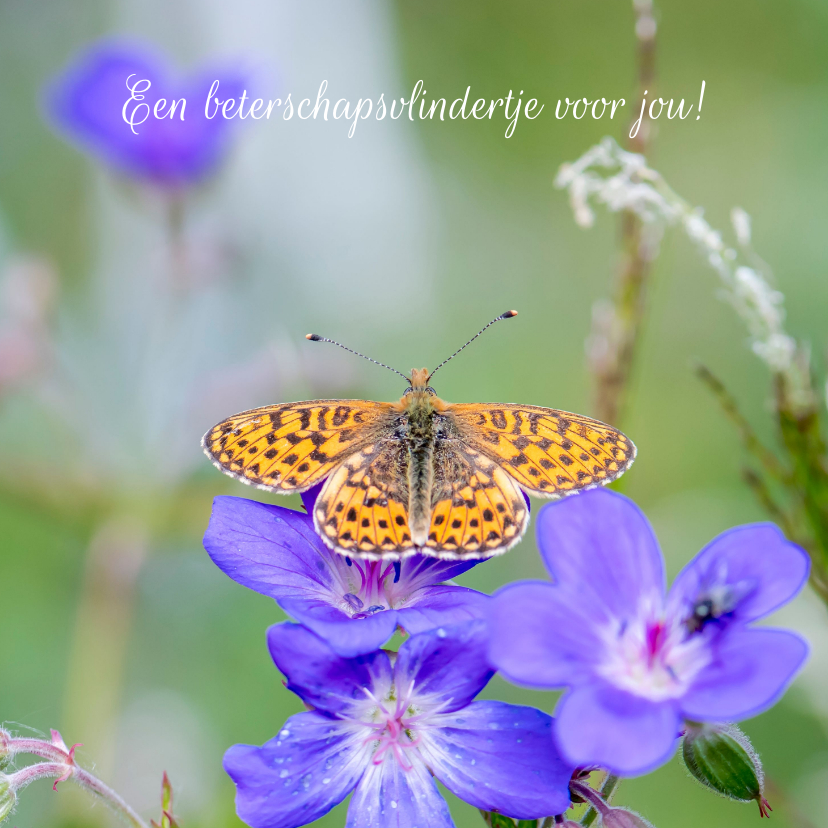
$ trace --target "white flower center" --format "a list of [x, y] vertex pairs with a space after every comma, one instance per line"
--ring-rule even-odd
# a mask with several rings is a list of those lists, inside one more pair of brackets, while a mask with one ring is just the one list
[[709, 638], [707, 634], [690, 632], [682, 619], [667, 619], [646, 610], [633, 620], [607, 629], [604, 635], [604, 655], [599, 670], [600, 674], [618, 688], [654, 701], [659, 701], [682, 696], [700, 670], [708, 664], [711, 658]]
[[404, 691], [398, 691], [394, 684], [381, 699], [364, 687], [369, 702], [356, 711], [356, 721], [365, 734], [362, 744], [371, 746], [371, 762], [376, 765], [381, 765], [389, 754], [405, 772], [413, 768], [418, 749], [430, 726], [429, 720], [443, 708], [445, 704], [426, 703], [422, 705], [415, 700], [413, 681]]

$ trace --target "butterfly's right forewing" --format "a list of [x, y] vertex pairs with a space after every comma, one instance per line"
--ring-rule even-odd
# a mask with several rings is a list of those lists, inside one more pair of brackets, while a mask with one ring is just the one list
[[505, 552], [520, 540], [528, 525], [529, 510], [518, 485], [499, 465], [472, 447], [457, 440], [445, 440], [435, 452], [435, 479], [432, 499], [433, 507], [427, 543], [428, 554], [447, 559], [484, 558]]
[[204, 451], [216, 466], [229, 475], [245, 483], [281, 493], [305, 490], [326, 477], [348, 457], [376, 440], [391, 416], [391, 406], [386, 403], [358, 400], [319, 400], [268, 406], [243, 412], [215, 425], [203, 438]]

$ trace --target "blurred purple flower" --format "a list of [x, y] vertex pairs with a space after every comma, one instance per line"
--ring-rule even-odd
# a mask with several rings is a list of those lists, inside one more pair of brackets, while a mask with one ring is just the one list
[[[175, 77], [170, 65], [151, 45], [138, 41], [103, 39], [85, 50], [59, 75], [48, 84], [45, 91], [46, 118], [68, 140], [123, 173], [165, 188], [178, 189], [198, 183], [214, 172], [226, 154], [236, 121], [225, 119], [219, 111], [212, 119], [205, 118], [205, 104], [214, 79], [220, 81], [217, 97], [239, 101], [247, 80], [238, 68], [224, 67], [205, 68], [184, 81]], [[152, 81], [141, 103], [149, 105], [150, 113], [159, 99], [167, 101], [158, 111], [168, 113], [172, 100], [186, 99], [185, 117], [182, 121], [180, 104], [174, 117], [155, 118], [152, 114], [132, 131], [121, 115], [130, 95], [126, 81], [131, 75], [133, 84], [142, 80]]]
[[[417, 554], [396, 562], [378, 562], [347, 558], [331, 550], [315, 532], [311, 516], [293, 510], [236, 497], [223, 496], [215, 498], [210, 522], [204, 537], [204, 545], [216, 565], [234, 580], [249, 588], [274, 598], [287, 613], [325, 639], [339, 655], [353, 656], [375, 650], [392, 636], [398, 624], [410, 634], [482, 617], [489, 597], [472, 589], [442, 583], [472, 568], [478, 561], [445, 561]], [[318, 487], [302, 495], [309, 514]]]
[[454, 823], [431, 775], [459, 797], [476, 807], [528, 819], [561, 813], [570, 806], [568, 786], [573, 768], [561, 759], [551, 737], [551, 717], [540, 711], [496, 701], [471, 701], [493, 675], [485, 660], [486, 624], [479, 621], [413, 636], [403, 644], [394, 662], [384, 650], [352, 659], [341, 658], [309, 630], [288, 623], [271, 627], [267, 639], [273, 661], [287, 678], [287, 687], [315, 709], [290, 717], [278, 735], [262, 746], [236, 745], [225, 754], [224, 767], [237, 786], [236, 806], [239, 817], [254, 828], [295, 828], [321, 817], [353, 791], [345, 828], [452, 828]]
[[642, 774], [667, 761], [674, 749], [683, 721], [733, 721], [753, 716], [775, 703], [807, 657], [807, 645], [798, 635], [781, 630], [749, 625], [793, 599], [808, 578], [809, 558], [771, 523], [740, 526], [719, 535], [686, 566], [666, 596], [662, 555], [648, 520], [631, 500], [609, 491], [591, 491], [540, 510], [537, 534], [542, 557], [555, 584], [529, 580], [502, 588], [491, 598], [491, 663], [513, 682], [537, 688], [569, 688], [556, 711], [556, 734], [561, 751], [576, 765], [605, 767], [619, 774]]

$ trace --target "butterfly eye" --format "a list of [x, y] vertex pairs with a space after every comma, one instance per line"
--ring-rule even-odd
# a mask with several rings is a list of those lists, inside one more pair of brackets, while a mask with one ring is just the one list
[[412, 386], [410, 386], [405, 389], [403, 396], [407, 396], [408, 394], [413, 393], [414, 390]]
[[436, 396], [436, 392], [432, 387], [429, 386], [424, 390], [433, 396]]

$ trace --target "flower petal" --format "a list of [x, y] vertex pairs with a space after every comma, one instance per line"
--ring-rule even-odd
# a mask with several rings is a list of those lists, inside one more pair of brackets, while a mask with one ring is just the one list
[[224, 768], [236, 785], [236, 807], [239, 818], [254, 828], [294, 828], [319, 818], [344, 799], [355, 786], [369, 760], [361, 740], [341, 729], [332, 720], [314, 712], [306, 712], [290, 717], [278, 735], [262, 746], [235, 745], [225, 753]]
[[204, 539], [204, 545], [212, 560], [227, 575], [248, 588], [277, 599], [289, 597], [322, 597], [329, 595], [339, 601], [341, 597], [336, 591], [337, 579], [333, 554], [314, 532], [311, 518], [293, 510], [236, 497], [222, 496], [214, 498], [212, 514]]
[[732, 617], [742, 621], [749, 621], [763, 617], [789, 601], [802, 589], [808, 577], [811, 562], [803, 549], [787, 540], [779, 529], [772, 523], [757, 523], [733, 528], [716, 537], [682, 570], [670, 590], [669, 601], [672, 613], [685, 612], [712, 587], [726, 587], [732, 592], [737, 602]]
[[319, 637], [305, 628], [294, 624], [284, 623], [268, 628], [268, 646], [275, 665], [288, 679], [288, 688], [314, 707], [329, 713], [340, 713], [350, 710], [354, 700], [365, 701], [365, 690], [379, 686], [381, 692], [390, 685], [392, 673], [390, 660], [385, 652], [379, 651], [356, 658], [344, 658], [338, 655]]
[[439, 627], [459, 624], [485, 617], [486, 609], [490, 599], [487, 595], [465, 587], [447, 585], [425, 587], [417, 591], [409, 604], [397, 611], [398, 624], [410, 634], [414, 634]]
[[137, 92], [144, 92], [150, 109], [159, 100], [193, 101], [219, 77], [222, 97], [238, 98], [244, 87], [250, 89], [250, 79], [231, 66], [206, 68], [186, 81], [175, 78], [167, 61], [147, 42], [120, 38], [104, 38], [80, 53], [62, 73], [48, 84], [44, 97], [45, 114], [52, 125], [69, 140], [127, 174], [164, 186], [176, 188], [197, 182], [213, 172], [229, 147], [229, 139], [238, 125], [224, 118], [207, 119], [203, 110], [187, 108], [186, 118], [141, 118], [142, 112], [137, 110], [134, 133], [124, 122], [122, 111], [127, 92], [124, 80], [133, 75], [133, 84], [146, 80], [151, 82], [151, 88], [138, 87]]
[[377, 650], [393, 635], [397, 625], [397, 611], [391, 610], [381, 611], [363, 619], [355, 619], [333, 606], [328, 601], [316, 599], [296, 598], [287, 598], [279, 601], [280, 605], [287, 613], [327, 642], [331, 649], [340, 656], [351, 657]]
[[681, 711], [686, 718], [701, 721], [733, 721], [753, 716], [773, 705], [783, 693], [807, 658], [809, 646], [802, 638], [788, 631], [765, 628], [751, 629], [728, 629], [719, 640], [716, 660], [701, 671], [681, 701]]
[[566, 590], [577, 593], [585, 609], [596, 620], [631, 618], [644, 600], [654, 605], [661, 602], [664, 591], [663, 561], [657, 541], [649, 522], [633, 501], [614, 492], [602, 489], [589, 491], [545, 506], [539, 511], [537, 534], [541, 555], [554, 581]]
[[317, 498], [326, 481], [327, 477], [309, 489], [301, 493], [300, 497], [304, 508], [308, 515], [312, 515], [314, 506]]
[[443, 560], [428, 556], [416, 554], [402, 560], [400, 581], [405, 583], [408, 592], [419, 588], [444, 582], [454, 578], [483, 562], [483, 559], [467, 560]]
[[681, 722], [674, 702], [653, 702], [617, 689], [596, 680], [592, 684], [578, 687], [564, 695], [556, 710], [555, 731], [559, 747], [565, 758], [577, 766], [599, 766], [621, 775], [637, 775], [649, 772], [667, 761], [675, 750]]
[[591, 665], [603, 647], [594, 630], [593, 622], [576, 596], [572, 592], [542, 581], [525, 581], [508, 585], [495, 593], [489, 604], [489, 637], [488, 659], [511, 682], [530, 687], [545, 689], [565, 686], [589, 679], [592, 673]]
[[440, 794], [432, 778], [421, 761], [415, 761], [411, 770], [405, 772], [391, 755], [387, 753], [381, 765], [370, 765], [358, 785], [349, 805], [346, 828], [455, 828], [447, 804]]
[[420, 750], [439, 781], [460, 798], [477, 808], [497, 811], [513, 818], [531, 819], [562, 813], [570, 806], [569, 783], [574, 767], [560, 756], [552, 736], [552, 718], [535, 708], [516, 706], [497, 701], [480, 701], [440, 720], [446, 723], [426, 739]]
[[418, 698], [432, 694], [446, 704], [445, 711], [452, 711], [465, 707], [486, 684], [493, 674], [486, 659], [487, 626], [485, 621], [474, 621], [466, 624], [438, 629], [412, 636], [400, 648], [395, 666], [396, 686], [401, 689], [413, 682]]

